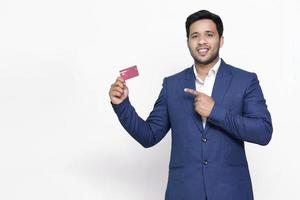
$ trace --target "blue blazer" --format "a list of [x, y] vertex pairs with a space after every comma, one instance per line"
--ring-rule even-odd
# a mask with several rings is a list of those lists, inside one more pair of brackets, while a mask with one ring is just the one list
[[272, 122], [259, 82], [255, 73], [250, 73], [226, 64], [222, 59], [216, 78], [212, 94], [215, 104], [204, 129], [202, 125], [202, 118], [194, 111], [194, 96], [184, 92], [184, 88], [190, 88], [195, 89], [195, 77], [192, 66], [179, 73], [164, 79], [162, 89], [152, 111], [146, 120], [141, 119], [135, 111], [128, 98], [118, 105], [113, 105], [114, 110], [123, 126], [132, 137], [145, 147], [150, 147], [158, 143], [171, 128], [172, 134], [172, 142], [168, 181], [165, 197], [166, 200], [207, 200], [253, 200], [253, 194], [244, 145], [244, 141], [264, 145], [268, 144], [272, 135]]

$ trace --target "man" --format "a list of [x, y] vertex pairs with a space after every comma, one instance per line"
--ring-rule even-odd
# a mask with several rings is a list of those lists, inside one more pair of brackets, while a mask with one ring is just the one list
[[205, 10], [201, 10], [189, 16], [186, 21], [187, 44], [194, 61], [194, 65], [172, 76], [165, 78], [163, 82], [163, 87], [152, 111], [146, 121], [139, 117], [130, 103], [128, 96], [128, 89], [123, 79], [119, 77], [111, 87], [109, 93], [112, 105], [122, 125], [132, 137], [145, 147], [151, 147], [160, 141], [171, 128], [172, 131], [172, 145], [167, 189], [165, 199], [171, 200], [253, 200], [253, 195], [250, 177], [244, 147], [244, 141], [267, 146], [272, 136], [272, 123], [259, 82], [255, 73], [250, 73], [226, 64], [219, 56], [219, 50], [224, 41], [222, 21], [219, 16]]

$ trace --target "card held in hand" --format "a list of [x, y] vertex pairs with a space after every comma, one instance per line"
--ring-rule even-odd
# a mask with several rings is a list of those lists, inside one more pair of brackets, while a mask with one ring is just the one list
[[135, 77], [139, 75], [138, 70], [136, 65], [133, 66], [125, 69], [120, 70], [120, 74], [123, 79], [125, 80]]

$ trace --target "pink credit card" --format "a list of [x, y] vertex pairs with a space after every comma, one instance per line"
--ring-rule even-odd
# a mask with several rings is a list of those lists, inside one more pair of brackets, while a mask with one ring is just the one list
[[120, 70], [120, 73], [121, 77], [125, 80], [135, 77], [139, 75], [138, 70], [136, 65], [122, 70]]

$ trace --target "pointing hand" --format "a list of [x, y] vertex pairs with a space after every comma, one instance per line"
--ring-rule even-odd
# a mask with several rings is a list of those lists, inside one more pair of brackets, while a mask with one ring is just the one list
[[204, 117], [209, 117], [210, 114], [215, 104], [214, 100], [209, 96], [201, 92], [197, 91], [193, 89], [187, 88], [184, 89], [185, 92], [190, 94], [194, 96], [195, 98], [194, 107], [196, 112], [200, 115]]

